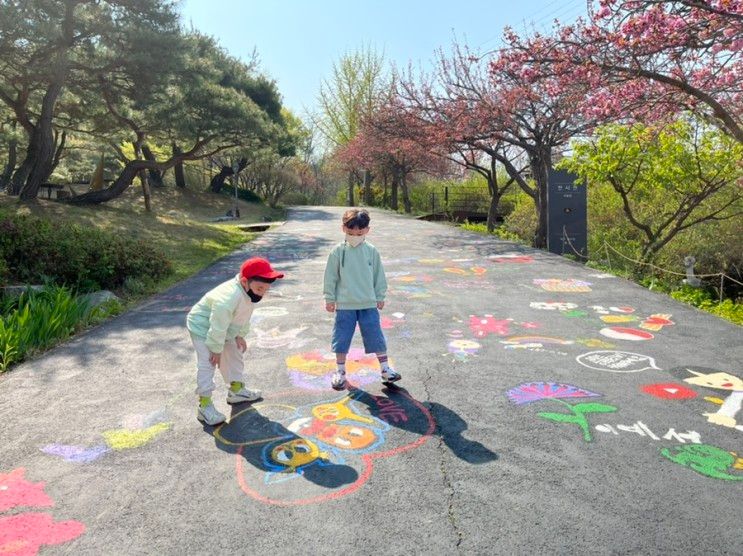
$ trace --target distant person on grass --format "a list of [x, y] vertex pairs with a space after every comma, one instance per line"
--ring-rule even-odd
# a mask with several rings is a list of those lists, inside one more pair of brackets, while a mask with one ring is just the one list
[[267, 260], [260, 258], [252, 258], [245, 261], [236, 276], [207, 292], [187, 315], [187, 326], [196, 352], [197, 364], [197, 385], [196, 392], [199, 397], [198, 421], [214, 426], [226, 421], [226, 417], [214, 407], [211, 396], [215, 388], [213, 377], [217, 366], [229, 388], [226, 402], [230, 404], [255, 401], [261, 398], [261, 392], [245, 388], [243, 355], [247, 348], [245, 337], [248, 332], [254, 305], [266, 294], [275, 280], [285, 277], [282, 273], [275, 271]]
[[334, 389], [341, 390], [346, 387], [346, 358], [358, 322], [366, 353], [375, 353], [380, 363], [382, 383], [390, 383], [399, 380], [402, 376], [391, 368], [388, 361], [386, 343], [381, 327], [379, 311], [384, 307], [387, 284], [380, 255], [376, 248], [365, 239], [369, 231], [370, 216], [366, 210], [352, 209], [344, 213], [342, 219], [342, 230], [345, 234], [345, 240], [334, 247], [329, 254], [324, 275], [324, 295], [327, 312], [336, 312], [331, 347], [336, 356], [337, 370], [332, 376], [331, 384]]

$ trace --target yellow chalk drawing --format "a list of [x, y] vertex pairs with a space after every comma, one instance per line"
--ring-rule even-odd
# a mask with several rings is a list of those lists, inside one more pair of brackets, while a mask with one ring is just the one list
[[354, 413], [352, 409], [348, 407], [348, 403], [353, 398], [347, 397], [337, 402], [318, 405], [312, 408], [312, 412], [313, 416], [322, 421], [327, 422], [338, 421], [347, 419], [369, 424], [373, 424], [376, 422], [373, 419]]
[[604, 322], [614, 324], [631, 322], [638, 320], [637, 317], [629, 315], [604, 315], [599, 318]]
[[286, 467], [285, 472], [293, 473], [298, 468], [313, 462], [318, 459], [328, 460], [330, 456], [325, 452], [321, 452], [316, 444], [304, 438], [297, 438], [280, 444], [271, 450], [271, 459], [277, 463]]
[[137, 448], [143, 446], [153, 440], [159, 435], [172, 427], [172, 423], [160, 423], [147, 428], [138, 430], [120, 429], [116, 429], [103, 432], [102, 434], [108, 446], [115, 450], [123, 450]]
[[[321, 376], [336, 369], [335, 354], [328, 352], [324, 352], [321, 350], [312, 350], [314, 351], [291, 355], [285, 359], [286, 366], [291, 370], [301, 371], [312, 375]], [[346, 369], [347, 373], [352, 374], [371, 368], [376, 370], [378, 366], [377, 357], [373, 354], [367, 354], [359, 355], [349, 354], [346, 363]], [[390, 360], [390, 365], [394, 364]]]

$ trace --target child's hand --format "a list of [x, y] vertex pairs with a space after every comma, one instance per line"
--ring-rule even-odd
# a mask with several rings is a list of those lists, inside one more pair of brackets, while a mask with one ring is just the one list
[[333, 312], [336, 310], [336, 304], [333, 302], [328, 302], [325, 307], [327, 311], [332, 313]]
[[247, 350], [247, 346], [246, 342], [244, 338], [240, 336], [236, 336], [235, 339], [236, 344], [239, 351], [243, 353]]
[[210, 352], [209, 360], [211, 364], [215, 366], [219, 366], [220, 364], [221, 353], [216, 353]]
[[384, 301], [381, 301], [377, 302], [377, 307], [380, 311], [381, 310], [384, 308], [385, 303]]

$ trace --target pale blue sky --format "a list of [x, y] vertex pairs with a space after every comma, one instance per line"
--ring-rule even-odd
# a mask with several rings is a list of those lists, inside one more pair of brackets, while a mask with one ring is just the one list
[[504, 26], [510, 25], [518, 31], [528, 29], [549, 30], [554, 17], [566, 22], [586, 13], [586, 0], [461, 0], [452, 1], [432, 0], [283, 0], [181, 0], [181, 9], [184, 23], [215, 37], [230, 54], [247, 59], [255, 48], [259, 54], [262, 71], [276, 80], [286, 106], [300, 116], [315, 108], [321, 81], [331, 75], [333, 62], [345, 53], [367, 45], [385, 54], [385, 58], [399, 66], [407, 66], [409, 61], [427, 67], [438, 48], [448, 49], [454, 36], [474, 48], [488, 49], [498, 47]]

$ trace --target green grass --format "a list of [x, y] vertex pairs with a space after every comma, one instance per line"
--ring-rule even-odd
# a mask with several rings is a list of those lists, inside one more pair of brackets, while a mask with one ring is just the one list
[[262, 204], [239, 202], [241, 216], [240, 220], [224, 223], [217, 223], [210, 221], [225, 214], [233, 206], [234, 200], [222, 195], [174, 188], [154, 189], [152, 193], [152, 213], [145, 212], [138, 187], [130, 187], [122, 196], [107, 203], [94, 206], [78, 207], [41, 199], [33, 203], [22, 204], [12, 197], [0, 195], [0, 207], [22, 214], [29, 213], [56, 221], [70, 221], [82, 226], [90, 226], [135, 239], [141, 239], [164, 252], [173, 263], [174, 274], [156, 283], [138, 284], [127, 291], [116, 291], [128, 301], [135, 301], [143, 295], [160, 291], [190, 276], [254, 238], [256, 234], [241, 231], [237, 225], [262, 222], [266, 219], [276, 221], [284, 219], [284, 210], [270, 208]]
[[183, 280], [253, 239], [257, 234], [241, 231], [237, 225], [283, 220], [285, 211], [260, 204], [239, 201], [241, 219], [223, 224], [211, 221], [233, 207], [234, 200], [222, 195], [172, 188], [153, 190], [152, 213], [146, 213], [138, 187], [131, 187], [124, 195], [108, 203], [94, 206], [78, 207], [41, 199], [31, 203], [19, 203], [17, 198], [0, 195], [0, 209], [19, 214], [31, 214], [57, 222], [71, 222], [83, 227], [93, 227], [130, 238], [143, 240], [149, 245], [164, 252], [173, 263], [174, 273], [156, 282], [130, 278], [116, 293], [123, 302], [111, 302], [93, 311], [88, 311], [83, 301], [71, 289], [55, 286], [46, 289], [43, 295], [26, 294], [19, 300], [0, 299], [0, 372], [64, 340], [80, 330], [95, 325], [137, 303], [144, 297], [166, 289], [175, 283]]

